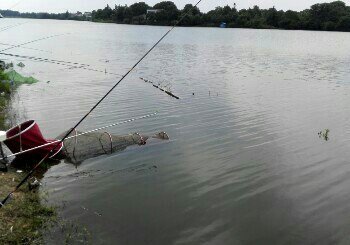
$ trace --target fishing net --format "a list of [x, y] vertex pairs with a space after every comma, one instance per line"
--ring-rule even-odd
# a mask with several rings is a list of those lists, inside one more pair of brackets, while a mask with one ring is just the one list
[[[145, 145], [148, 138], [137, 133], [124, 136], [120, 136], [112, 135], [107, 132], [89, 133], [81, 135], [78, 137], [73, 137], [83, 133], [78, 131], [73, 131], [69, 136], [69, 138], [64, 141], [64, 146], [62, 150], [65, 159], [73, 163], [79, 163], [87, 159], [98, 156], [106, 154], [111, 154], [125, 149], [129, 146], [136, 145]], [[57, 138], [60, 139], [66, 134], [63, 134]]]
[[13, 84], [17, 86], [23, 84], [30, 84], [37, 83], [38, 81], [38, 80], [32, 77], [25, 77], [20, 74], [14, 70], [9, 70], [11, 71], [5, 72], [5, 73]]

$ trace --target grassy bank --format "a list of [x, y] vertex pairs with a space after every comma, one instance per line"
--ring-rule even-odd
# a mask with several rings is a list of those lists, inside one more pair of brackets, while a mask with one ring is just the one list
[[[54, 219], [56, 214], [53, 208], [43, 206], [40, 201], [39, 192], [30, 192], [26, 184], [17, 192], [13, 196], [9, 201], [6, 206], [0, 209], [0, 244], [40, 244], [41, 242], [42, 235], [41, 231], [49, 221]], [[5, 197], [25, 175], [13, 172], [0, 173], [0, 197]]]
[[[16, 192], [4, 207], [0, 208], [0, 244], [41, 244], [42, 232], [41, 232], [49, 221], [55, 219], [55, 212], [53, 208], [43, 206], [38, 192], [29, 191], [28, 185], [24, 185], [18, 192]], [[10, 126], [6, 122], [7, 108], [11, 95], [14, 91], [23, 81], [20, 81], [15, 73], [6, 73], [0, 69], [0, 129], [4, 130]], [[25, 173], [17, 173], [15, 169], [9, 169], [9, 172], [4, 173], [0, 173], [0, 199], [2, 200], [8, 193], [12, 191], [17, 184], [23, 179]], [[11, 85], [10, 79], [11, 80], [13, 85]]]

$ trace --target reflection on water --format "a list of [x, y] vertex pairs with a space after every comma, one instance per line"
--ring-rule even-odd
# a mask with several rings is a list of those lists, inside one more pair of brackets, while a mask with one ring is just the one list
[[[349, 66], [350, 33], [194, 28], [177, 28], [100, 107], [84, 123], [78, 130], [86, 130], [158, 111], [158, 117], [119, 126], [111, 130], [112, 134], [167, 132], [172, 139], [166, 143], [152, 142], [146, 146], [129, 148], [119, 154], [104, 156], [88, 160], [78, 167], [63, 163], [54, 167], [46, 174], [45, 186], [53, 203], [67, 203], [62, 212], [63, 216], [86, 227], [91, 231], [94, 242], [100, 244], [311, 244], [349, 243], [349, 227], [350, 175], [349, 154], [350, 77]], [[54, 34], [70, 33], [27, 46], [48, 52], [18, 48], [10, 51], [14, 53], [88, 64], [95, 69], [118, 74], [124, 73], [167, 29], [163, 27], [133, 26], [62, 21], [31, 20], [26, 24], [1, 35], [2, 42], [15, 44]], [[23, 118], [36, 119], [46, 135], [52, 137], [72, 126], [116, 81], [118, 76], [80, 69], [73, 69], [53, 64], [17, 59], [27, 65], [21, 71], [44, 81], [34, 85], [21, 87], [13, 104]], [[140, 80], [139, 77], [166, 84], [182, 100], [176, 100]], [[319, 140], [318, 131], [330, 129], [329, 141]], [[0, 26], [21, 21], [17, 19], [4, 19]], [[85, 210], [97, 212], [99, 216]]]

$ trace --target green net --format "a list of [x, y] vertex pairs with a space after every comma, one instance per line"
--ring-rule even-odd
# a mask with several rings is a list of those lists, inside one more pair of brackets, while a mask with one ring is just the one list
[[10, 71], [4, 73], [7, 75], [11, 82], [12, 82], [17, 86], [23, 84], [31, 84], [39, 82], [40, 81], [32, 77], [27, 77], [23, 76], [14, 70], [10, 70]]

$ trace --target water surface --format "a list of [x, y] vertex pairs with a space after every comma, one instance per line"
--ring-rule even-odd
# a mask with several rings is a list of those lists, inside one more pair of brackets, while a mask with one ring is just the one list
[[[153, 142], [143, 147], [132, 147], [120, 153], [87, 160], [77, 167], [70, 164], [62, 163], [50, 169], [44, 179], [44, 189], [49, 191], [51, 203], [65, 204], [60, 213], [67, 219], [88, 228], [94, 244], [348, 244], [350, 240], [349, 230], [350, 174], [349, 153], [350, 81], [350, 33], [200, 28], [177, 28], [159, 46], [108, 98], [78, 129], [86, 130], [158, 111], [157, 117], [112, 128], [110, 132], [115, 134], [167, 132], [172, 139], [167, 143]], [[30, 49], [18, 48], [6, 51], [10, 53], [88, 64], [90, 70], [17, 58], [16, 62], [22, 61], [26, 66], [21, 72], [42, 80], [38, 84], [20, 87], [12, 105], [21, 120], [36, 119], [47, 137], [54, 137], [75, 124], [78, 120], [119, 78], [118, 74], [124, 74], [168, 28], [162, 27], [136, 26], [65, 21], [0, 19], [0, 28], [14, 23], [29, 22], [0, 34], [2, 43], [19, 44], [50, 35], [64, 34], [47, 40], [26, 45]], [[141, 81], [139, 76], [167, 86], [182, 100], [175, 100]], [[320, 140], [317, 134], [322, 129], [330, 129], [330, 141]]]

